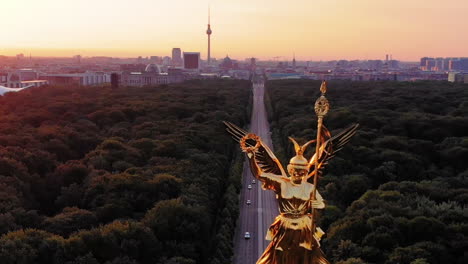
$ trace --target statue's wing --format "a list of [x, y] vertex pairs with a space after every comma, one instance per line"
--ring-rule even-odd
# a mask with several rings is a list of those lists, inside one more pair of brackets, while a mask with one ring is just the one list
[[[268, 173], [273, 173], [273, 174], [285, 176], [286, 174], [281, 164], [272, 151], [264, 142], [260, 140], [260, 145], [255, 151], [255, 160], [263, 172]], [[229, 122], [223, 121], [226, 127], [227, 132], [228, 132], [232, 135], [233, 139], [240, 143], [241, 139], [248, 134], [252, 134], [233, 124]], [[250, 140], [247, 140], [246, 144], [250, 147], [254, 146], [256, 142], [250, 142]]]
[[317, 159], [317, 154], [313, 155], [309, 162], [309, 177], [314, 176], [315, 166], [318, 166], [318, 172], [320, 176], [322, 171], [329, 160], [335, 156], [337, 152], [341, 150], [349, 141], [355, 134], [359, 125], [360, 124], [353, 124], [336, 135], [331, 138], [329, 132], [325, 127], [322, 132], [323, 136], [321, 141], [325, 143], [320, 144], [318, 155], [318, 162]]
[[261, 141], [261, 146], [257, 149], [256, 153], [255, 158], [260, 167], [263, 171], [268, 173], [272, 173], [276, 175], [286, 176], [284, 169], [279, 161], [272, 151], [267, 145], [262, 142]]

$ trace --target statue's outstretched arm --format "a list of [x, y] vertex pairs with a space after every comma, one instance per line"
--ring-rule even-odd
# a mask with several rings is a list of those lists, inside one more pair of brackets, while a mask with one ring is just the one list
[[255, 152], [254, 151], [247, 153], [247, 158], [248, 156], [250, 168], [253, 175], [255, 177], [260, 180], [262, 180], [261, 177], [261, 176], [263, 172], [262, 170], [256, 161], [255, 154]]
[[279, 177], [286, 176], [286, 174], [281, 164], [269, 147], [262, 141], [260, 137], [252, 133], [250, 133], [235, 125], [229, 122], [224, 122], [227, 131], [232, 135], [233, 139], [239, 142], [241, 148], [243, 152], [247, 153], [252, 171], [255, 177], [260, 178], [264, 177], [275, 176]]
[[261, 182], [262, 182], [262, 187], [267, 190], [272, 190], [276, 192], [280, 192], [282, 177], [281, 175], [277, 175], [273, 173], [264, 171], [261, 167], [257, 160], [257, 154], [254, 152], [247, 152], [247, 156], [249, 160], [249, 164], [253, 175], [256, 178]]

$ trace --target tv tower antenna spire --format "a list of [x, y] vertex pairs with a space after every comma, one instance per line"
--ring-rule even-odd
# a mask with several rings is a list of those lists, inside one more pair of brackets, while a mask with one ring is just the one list
[[211, 52], [210, 41], [210, 37], [212, 33], [212, 32], [210, 24], [210, 5], [208, 8], [208, 27], [206, 33], [208, 36], [208, 47], [207, 60], [207, 64], [210, 65], [211, 59]]

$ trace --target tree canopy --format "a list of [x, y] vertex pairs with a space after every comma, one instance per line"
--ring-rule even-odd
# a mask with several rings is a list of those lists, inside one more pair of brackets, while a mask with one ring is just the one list
[[34, 88], [0, 97], [0, 236], [0, 263], [65, 263], [69, 264], [88, 263], [114, 264], [127, 263], [183, 263], [187, 264], [217, 262], [225, 263], [232, 255], [232, 237], [238, 213], [237, 200], [240, 184], [241, 162], [236, 145], [224, 131], [221, 120], [230, 120], [244, 126], [249, 122], [251, 93], [249, 81], [223, 80], [200, 81], [194, 80], [185, 83], [155, 87], [112, 89], [108, 87], [56, 87]]
[[[323, 122], [333, 134], [353, 123], [360, 123], [359, 131], [350, 142], [327, 166], [324, 177], [319, 180], [319, 190], [326, 200], [327, 208], [322, 212], [320, 225], [328, 234], [321, 244], [332, 263], [397, 263], [404, 264], [427, 263], [466, 263], [468, 247], [468, 218], [466, 205], [468, 201], [468, 85], [439, 82], [359, 82], [337, 81], [328, 83], [327, 97], [331, 105], [330, 111]], [[313, 106], [319, 95], [320, 82], [301, 80], [268, 81], [266, 100], [275, 148], [278, 155], [285, 163], [294, 152], [286, 137], [291, 136], [305, 142], [316, 137], [316, 118]]]

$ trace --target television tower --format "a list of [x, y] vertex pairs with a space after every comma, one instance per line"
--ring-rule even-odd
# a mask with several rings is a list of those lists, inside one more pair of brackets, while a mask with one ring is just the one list
[[210, 25], [210, 9], [209, 7], [208, 20], [208, 27], [206, 33], [208, 36], [208, 52], [207, 59], [207, 63], [209, 66], [211, 61], [210, 50], [210, 37], [212, 33], [212, 31]]

